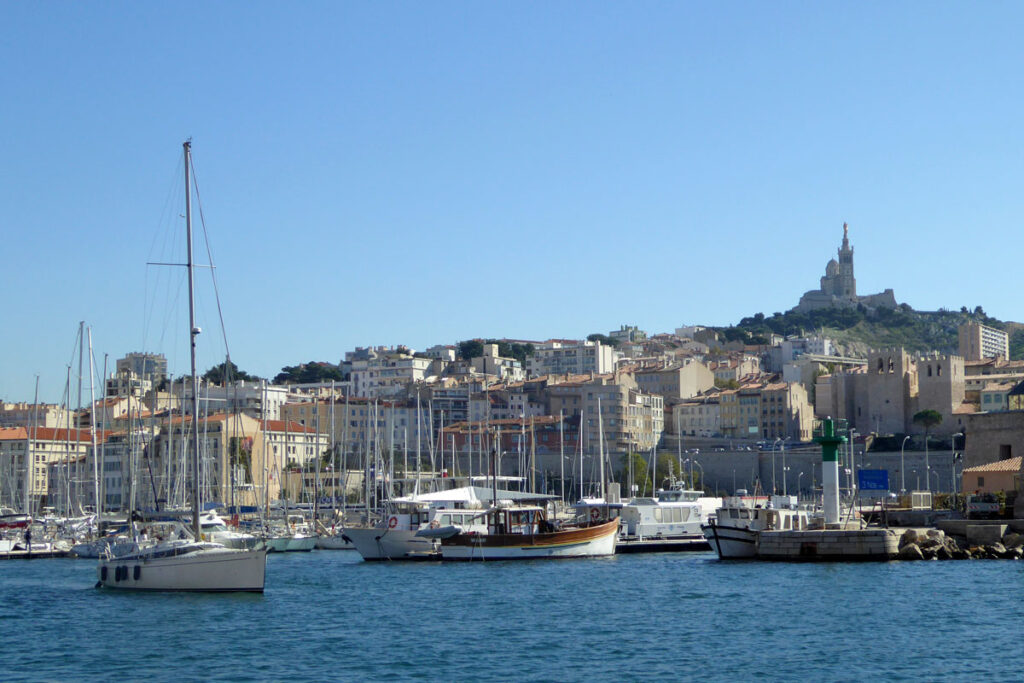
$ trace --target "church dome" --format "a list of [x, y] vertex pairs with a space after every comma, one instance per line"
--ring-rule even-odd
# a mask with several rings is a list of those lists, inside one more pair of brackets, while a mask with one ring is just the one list
[[837, 277], [839, 270], [839, 264], [835, 259], [831, 259], [828, 263], [826, 267], [826, 277]]

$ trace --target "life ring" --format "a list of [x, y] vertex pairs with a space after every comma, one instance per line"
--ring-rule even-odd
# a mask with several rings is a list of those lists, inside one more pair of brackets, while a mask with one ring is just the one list
[[388, 528], [391, 529], [395, 528], [397, 525], [398, 521], [397, 517], [393, 516], [389, 518], [388, 524]]
[[592, 520], [597, 521], [600, 517], [600, 512], [599, 508], [595, 507], [592, 507], [590, 515]]

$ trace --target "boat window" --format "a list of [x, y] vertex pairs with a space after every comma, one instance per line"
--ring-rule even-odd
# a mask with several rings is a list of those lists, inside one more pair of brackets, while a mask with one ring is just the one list
[[688, 507], [680, 510], [680, 517], [679, 521], [685, 522], [689, 520], [691, 511]]
[[655, 508], [653, 512], [654, 519], [657, 523], [662, 521], [662, 510], [659, 508]]
[[749, 519], [750, 517], [749, 511], [744, 509], [745, 510], [740, 510], [740, 518], [743, 519]]
[[783, 529], [790, 529], [791, 521], [791, 520], [790, 516], [786, 515], [784, 519], [783, 525]]
[[440, 526], [447, 526], [451, 524], [451, 519], [452, 519], [451, 515], [447, 514], [439, 515], [438, 520]]
[[736, 510], [730, 510], [729, 513], [730, 517], [734, 519], [738, 518], [738, 511]]

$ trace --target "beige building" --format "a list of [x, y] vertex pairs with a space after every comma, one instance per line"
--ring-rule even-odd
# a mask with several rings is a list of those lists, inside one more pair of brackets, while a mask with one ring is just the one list
[[639, 389], [646, 393], [658, 394], [667, 399], [678, 398], [687, 399], [706, 391], [714, 386], [714, 375], [706, 365], [693, 359], [687, 360], [660, 368], [636, 370], [632, 373]]
[[550, 415], [581, 416], [582, 424], [582, 437], [586, 448], [596, 453], [602, 426], [604, 441], [609, 452], [646, 451], [660, 443], [664, 429], [664, 399], [659, 395], [639, 391], [633, 378], [627, 374], [610, 373], [595, 376], [591, 380], [571, 381], [548, 385]]
[[959, 353], [966, 361], [976, 361], [988, 358], [1009, 359], [1009, 335], [1004, 331], [977, 323], [969, 322], [960, 325], [958, 330], [959, 342]]
[[[84, 457], [91, 446], [93, 436], [89, 430], [14, 427], [0, 429], [0, 504], [23, 511], [26, 501], [26, 483], [28, 487], [28, 503], [32, 514], [38, 513], [42, 506], [48, 505], [50, 463]], [[96, 433], [97, 443], [107, 437], [102, 433]], [[30, 463], [30, 471], [26, 472], [26, 462]]]
[[761, 438], [761, 390], [763, 385], [759, 383], [748, 383], [738, 389], [722, 391], [719, 395], [720, 399], [720, 417], [721, 431], [724, 436], [735, 438]]
[[672, 406], [672, 428], [679, 434], [686, 436], [712, 437], [721, 434], [720, 399], [718, 394], [712, 394], [705, 397], [700, 397], [680, 402]]
[[36, 404], [20, 402], [14, 403], [2, 402], [0, 406], [0, 428], [21, 427], [30, 427], [34, 426], [54, 428], [68, 425], [69, 418], [66, 410], [55, 404]]
[[814, 411], [808, 400], [807, 390], [800, 384], [780, 382], [765, 385], [761, 392], [761, 437], [766, 439], [791, 438], [796, 441], [810, 441], [812, 437]]

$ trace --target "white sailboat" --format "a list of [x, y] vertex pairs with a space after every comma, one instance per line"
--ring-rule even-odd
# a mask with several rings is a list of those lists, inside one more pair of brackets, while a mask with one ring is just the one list
[[195, 320], [194, 273], [190, 189], [191, 150], [189, 140], [184, 145], [185, 199], [191, 371], [193, 410], [191, 425], [193, 448], [191, 455], [192, 495], [192, 531], [190, 539], [183, 528], [177, 532], [178, 537], [154, 542], [136, 542], [130, 551], [122, 554], [106, 553], [99, 561], [97, 569], [99, 581], [97, 585], [108, 588], [146, 591], [263, 592], [265, 580], [266, 549], [231, 549], [221, 544], [201, 541], [199, 409], [199, 396], [196, 366], [196, 337], [200, 332]]

